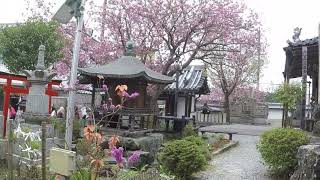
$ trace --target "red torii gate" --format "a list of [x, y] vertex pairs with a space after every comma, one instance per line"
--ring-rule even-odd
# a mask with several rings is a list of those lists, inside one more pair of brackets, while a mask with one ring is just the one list
[[[7, 137], [6, 136], [7, 124], [8, 111], [10, 100], [10, 95], [11, 93], [24, 94], [28, 94], [29, 92], [29, 87], [30, 87], [28, 82], [26, 76], [8, 73], [4, 72], [0, 72], [0, 79], [6, 79], [6, 82], [3, 86], [4, 99], [3, 104], [3, 138]], [[58, 85], [62, 82], [58, 80], [54, 80], [50, 82], [49, 82], [47, 86], [45, 94], [49, 96], [49, 112], [51, 112], [51, 102], [52, 96], [58, 96], [58, 92], [57, 92], [52, 89], [52, 85]], [[12, 82], [13, 80], [20, 81], [24, 82], [27, 86], [25, 88], [15, 87], [13, 86]]]

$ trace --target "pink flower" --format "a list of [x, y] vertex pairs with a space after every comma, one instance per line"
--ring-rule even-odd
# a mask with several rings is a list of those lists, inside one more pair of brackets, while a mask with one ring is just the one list
[[130, 97], [130, 98], [134, 99], [132, 98], [135, 98], [139, 96], [139, 93], [137, 92], [135, 92], [131, 94]]
[[128, 158], [128, 166], [131, 166], [138, 161], [140, 157], [140, 153], [136, 151]]
[[125, 159], [124, 160], [123, 153], [124, 149], [122, 147], [118, 147], [120, 148], [113, 147], [111, 151], [111, 154], [112, 156], [116, 161], [119, 166], [123, 166], [123, 163]]

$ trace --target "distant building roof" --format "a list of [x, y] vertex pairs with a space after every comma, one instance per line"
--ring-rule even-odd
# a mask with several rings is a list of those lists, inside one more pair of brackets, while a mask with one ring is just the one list
[[132, 51], [132, 44], [127, 44], [127, 52], [120, 58], [112, 62], [105, 65], [85, 68], [80, 68], [78, 69], [80, 74], [91, 76], [103, 76], [109, 78], [123, 78], [130, 79], [142, 77], [144, 79], [148, 82], [151, 82], [167, 84], [172, 82], [174, 78], [164, 75], [163, 75], [148, 68], [137, 58], [134, 55]]
[[305, 46], [316, 45], [318, 45], [318, 37], [315, 37], [313, 38], [302, 40], [295, 42], [288, 42], [289, 47]]
[[[181, 75], [179, 77], [178, 84], [178, 88], [179, 92], [192, 92], [198, 94], [206, 94], [210, 92], [207, 81], [207, 76], [205, 72], [205, 67], [202, 65], [191, 65], [183, 70]], [[176, 88], [176, 84], [174, 81], [173, 83], [167, 86], [166, 85], [165, 91], [170, 92], [174, 92]]]

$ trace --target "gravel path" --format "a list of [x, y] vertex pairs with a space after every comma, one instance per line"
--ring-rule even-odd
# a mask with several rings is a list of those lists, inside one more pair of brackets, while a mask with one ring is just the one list
[[266, 167], [263, 165], [261, 157], [259, 153], [256, 148], [256, 145], [259, 140], [259, 136], [262, 132], [278, 126], [259, 126], [249, 125], [231, 124], [233, 125], [213, 126], [204, 128], [214, 129], [218, 128], [223, 129], [227, 129], [238, 132], [238, 134], [233, 136], [233, 140], [239, 141], [239, 145], [225, 152], [214, 157], [212, 161], [210, 161], [210, 165], [209, 169], [202, 173], [198, 175], [196, 179], [209, 180], [275, 180], [268, 176]]
[[271, 180], [271, 178], [267, 176], [267, 171], [264, 165], [262, 164], [260, 156], [256, 149], [256, 144], [260, 138], [257, 136], [239, 135], [235, 135], [233, 139], [240, 142], [238, 146], [227, 151], [221, 154], [214, 157], [210, 164], [212, 167], [206, 171], [202, 173], [197, 179], [210, 180]]

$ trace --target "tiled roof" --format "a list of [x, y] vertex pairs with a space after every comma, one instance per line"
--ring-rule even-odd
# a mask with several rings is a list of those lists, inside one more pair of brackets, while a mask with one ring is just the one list
[[318, 37], [315, 37], [313, 38], [302, 40], [295, 42], [288, 42], [289, 46], [293, 47], [300, 46], [305, 46], [314, 45], [318, 44]]
[[[192, 65], [183, 70], [181, 75], [179, 76], [178, 87], [179, 91], [198, 93], [205, 94], [210, 92], [207, 81], [207, 76], [204, 71], [204, 66], [202, 65]], [[165, 91], [174, 91], [176, 87], [176, 83], [174, 81], [173, 83], [167, 86], [166, 85]], [[174, 74], [174, 78], [175, 80], [175, 76]]]
[[137, 58], [133, 56], [122, 56], [121, 58], [110, 63], [105, 65], [93, 67], [83, 68], [78, 68], [80, 74], [82, 74], [92, 76], [96, 76], [100, 75], [109, 78], [129, 78], [127, 79], [142, 77], [149, 82], [163, 83], [166, 84], [170, 83], [173, 81], [172, 77], [166, 76], [152, 70], [148, 68]]

